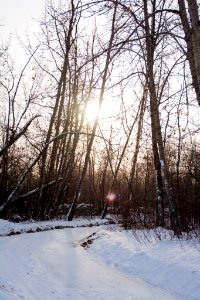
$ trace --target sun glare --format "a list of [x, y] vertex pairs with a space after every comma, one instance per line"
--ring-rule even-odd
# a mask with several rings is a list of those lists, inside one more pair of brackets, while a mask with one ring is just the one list
[[[100, 111], [99, 122], [103, 122], [102, 121], [111, 117], [116, 114], [119, 109], [116, 105], [113, 105], [113, 101], [112, 100], [108, 101], [108, 100], [103, 102]], [[85, 112], [86, 118], [89, 123], [94, 121], [98, 115], [99, 111], [99, 107], [98, 102], [89, 102], [87, 106]]]
[[85, 111], [86, 118], [88, 122], [93, 122], [95, 120], [98, 115], [99, 109], [98, 103], [96, 102], [90, 102], [92, 103], [88, 103]]

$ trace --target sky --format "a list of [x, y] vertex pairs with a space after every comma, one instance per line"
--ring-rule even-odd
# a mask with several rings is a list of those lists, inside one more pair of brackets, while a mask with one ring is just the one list
[[0, 13], [0, 17], [1, 31], [0, 33], [1, 39], [6, 40], [8, 39], [10, 34], [14, 35], [16, 33], [20, 36], [24, 34], [27, 29], [32, 34], [38, 27], [37, 22], [34, 21], [34, 19], [39, 19], [42, 15], [45, 5], [45, 0], [0, 0], [0, 6], [1, 8]]
[[[11, 52], [17, 59], [19, 64], [23, 66], [27, 59], [22, 53], [24, 54], [23, 50], [19, 46], [19, 41], [17, 36], [19, 36], [21, 40], [26, 43], [27, 39], [27, 32], [33, 46], [34, 38], [34, 33], [39, 30], [39, 23], [35, 20], [39, 20], [42, 16], [44, 11], [45, 5], [45, 0], [0, 0], [0, 8], [1, 6], [0, 13], [0, 43], [8, 41], [11, 35]], [[88, 117], [91, 113], [92, 108], [88, 110]], [[196, 109], [193, 114], [197, 115]], [[198, 116], [194, 118], [196, 119]]]
[[15, 66], [18, 66], [20, 68], [24, 66], [27, 61], [27, 57], [23, 48], [22, 44], [26, 45], [28, 40], [31, 41], [31, 45], [37, 44], [35, 33], [39, 31], [39, 23], [38, 21], [43, 15], [45, 7], [45, 0], [0, 0], [0, 37], [0, 45], [7, 45], [9, 41], [9, 52], [11, 56], [15, 62]]

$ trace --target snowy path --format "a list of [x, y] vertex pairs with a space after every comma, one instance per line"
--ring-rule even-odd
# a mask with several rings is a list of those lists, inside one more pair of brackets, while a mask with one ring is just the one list
[[0, 238], [0, 300], [22, 299], [29, 300], [35, 299], [38, 300], [59, 300], [63, 299], [78, 300], [97, 300], [101, 299], [112, 300], [145, 299], [158, 300], [179, 299], [160, 289], [132, 276], [129, 276], [99, 261], [95, 256], [89, 253], [79, 246], [75, 247], [74, 243], [100, 229], [93, 227], [91, 228], [78, 228], [58, 230], [29, 234], [23, 234], [15, 236]]

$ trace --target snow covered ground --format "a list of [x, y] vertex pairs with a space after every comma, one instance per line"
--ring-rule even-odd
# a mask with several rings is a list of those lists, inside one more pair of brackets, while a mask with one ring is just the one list
[[[73, 300], [126, 300], [135, 299], [164, 300], [181, 299], [200, 300], [200, 251], [191, 243], [184, 241], [179, 242], [171, 238], [168, 231], [160, 231], [161, 240], [152, 232], [146, 232], [146, 240], [143, 232], [138, 231], [136, 237], [131, 231], [123, 231], [115, 226], [102, 225], [97, 227], [70, 228], [0, 237], [0, 300], [22, 299], [29, 300], [35, 299], [62, 300], [68, 299]], [[14, 230], [13, 223], [1, 220], [0, 225], [0, 234], [5, 233], [5, 227]], [[89, 248], [79, 246], [86, 241], [91, 234]], [[25, 228], [28, 224], [14, 224]], [[81, 221], [83, 226], [88, 222]], [[77, 221], [73, 221], [75, 227]], [[36, 223], [31, 225], [35, 228]]]
[[130, 231], [113, 231], [103, 230], [99, 231], [91, 247], [89, 247], [87, 251], [97, 257], [107, 265], [113, 267], [122, 272], [140, 278], [154, 286], [162, 287], [163, 289], [180, 296], [181, 299], [200, 300], [200, 248], [199, 244], [195, 244], [191, 241], [173, 239], [169, 231], [160, 229], [157, 231], [136, 231], [135, 235]]
[[65, 220], [55, 220], [39, 222], [27, 222], [15, 223], [0, 219], [0, 237], [2, 236], [13, 235], [22, 233], [26, 232], [29, 233], [39, 231], [44, 231], [54, 229], [72, 228], [76, 227], [93, 226], [97, 226], [97, 225], [109, 223], [110, 220], [106, 219], [103, 220], [99, 218], [94, 218], [96, 219], [80, 219], [69, 222]]

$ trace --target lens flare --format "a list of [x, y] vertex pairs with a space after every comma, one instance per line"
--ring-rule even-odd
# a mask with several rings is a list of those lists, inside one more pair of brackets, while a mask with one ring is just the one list
[[113, 203], [116, 199], [116, 195], [113, 193], [109, 193], [106, 197], [106, 201], [109, 203]]

